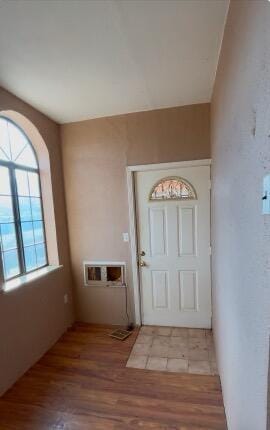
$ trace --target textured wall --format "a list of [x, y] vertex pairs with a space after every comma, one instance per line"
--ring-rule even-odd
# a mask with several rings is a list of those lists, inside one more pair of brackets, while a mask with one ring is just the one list
[[209, 158], [210, 154], [209, 119], [209, 103], [176, 108], [129, 114], [74, 123], [61, 126], [65, 185], [66, 192], [70, 243], [73, 271], [76, 284], [76, 301], [77, 317], [82, 320], [92, 322], [121, 324], [125, 323], [125, 299], [123, 289], [93, 288], [83, 288], [83, 260], [110, 260], [127, 262], [128, 282], [131, 287], [130, 255], [129, 244], [122, 241], [122, 232], [129, 232], [126, 175], [126, 166], [130, 165]]
[[266, 1], [231, 1], [219, 63], [211, 111], [211, 131], [213, 169], [213, 204], [212, 215], [214, 324], [219, 366], [229, 430], [266, 430], [266, 413], [269, 328], [270, 318], [270, 245], [270, 215], [263, 216], [261, 212], [262, 181], [265, 174], [270, 172], [270, 3]]
[[71, 299], [71, 280], [69, 250], [62, 171], [59, 128], [55, 123], [6, 91], [0, 88], [0, 112], [10, 110], [20, 113], [30, 120], [37, 128], [46, 143], [50, 154], [52, 187], [53, 193], [59, 260], [64, 267], [36, 281], [6, 293], [0, 292], [0, 394], [19, 378], [60, 336], [71, 323], [73, 319], [72, 303], [64, 305], [63, 297], [66, 292]]

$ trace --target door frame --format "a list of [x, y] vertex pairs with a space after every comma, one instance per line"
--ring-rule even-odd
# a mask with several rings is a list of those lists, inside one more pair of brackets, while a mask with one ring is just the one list
[[141, 301], [139, 268], [137, 263], [138, 255], [138, 241], [137, 226], [136, 205], [135, 182], [135, 173], [138, 172], [158, 170], [168, 170], [176, 168], [207, 166], [211, 166], [212, 159], [203, 159], [199, 160], [195, 160], [174, 162], [153, 164], [126, 166], [128, 199], [129, 221], [130, 247], [131, 255], [131, 263], [134, 297], [135, 319], [136, 325], [141, 325], [142, 323]]

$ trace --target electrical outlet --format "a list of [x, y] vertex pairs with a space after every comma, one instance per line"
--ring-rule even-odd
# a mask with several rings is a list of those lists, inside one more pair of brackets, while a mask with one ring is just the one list
[[68, 294], [64, 294], [64, 304], [67, 304], [68, 302]]

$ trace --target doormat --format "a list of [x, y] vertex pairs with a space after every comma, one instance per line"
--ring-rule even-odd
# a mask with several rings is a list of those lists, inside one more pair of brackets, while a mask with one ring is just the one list
[[125, 330], [121, 329], [116, 329], [118, 330], [114, 330], [112, 333], [108, 334], [109, 336], [117, 339], [122, 341], [126, 339], [132, 332], [130, 331]]

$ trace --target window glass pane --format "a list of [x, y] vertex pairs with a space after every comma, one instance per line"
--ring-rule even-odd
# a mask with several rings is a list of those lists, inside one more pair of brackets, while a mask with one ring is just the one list
[[13, 213], [13, 211], [12, 200], [10, 196], [0, 196], [0, 223], [11, 222], [14, 220]]
[[[13, 171], [3, 163], [0, 166], [0, 259], [2, 254], [2, 256], [5, 279], [9, 279], [21, 273], [21, 266], [20, 262], [24, 261], [26, 273], [39, 267], [44, 266], [47, 262], [46, 248], [42, 207], [40, 184], [40, 180], [38, 170], [38, 165], [34, 149], [25, 134], [12, 122], [0, 116], [0, 160], [13, 162], [16, 167], [15, 172], [15, 184], [10, 180], [11, 174], [13, 176]], [[17, 201], [19, 206], [19, 220], [17, 220]], [[15, 213], [12, 207], [16, 208]]]
[[23, 165], [26, 167], [38, 168], [34, 150], [32, 146], [23, 132], [16, 125], [9, 121], [4, 118], [0, 118], [0, 159], [7, 161], [12, 161], [18, 164]]
[[16, 164], [22, 165], [28, 167], [36, 168], [38, 167], [37, 164], [33, 149], [32, 148], [30, 144], [25, 147], [25, 148], [16, 160]]
[[23, 222], [22, 221], [21, 226], [23, 241], [23, 245], [25, 246], [34, 244], [34, 239], [33, 226], [32, 222]]
[[17, 248], [17, 244], [15, 228], [15, 224], [13, 223], [9, 223], [5, 224], [1, 224], [0, 227], [1, 233], [2, 249], [5, 251], [10, 249]]
[[34, 232], [35, 242], [36, 243], [44, 242], [43, 223], [44, 222], [38, 221], [34, 221], [33, 224], [34, 228]]
[[40, 195], [39, 178], [37, 173], [35, 173], [29, 172], [28, 174], [30, 193], [30, 195], [35, 197], [39, 197]]
[[17, 188], [17, 192], [19, 196], [29, 196], [29, 195], [28, 175], [26, 171], [16, 169], [16, 178]]
[[33, 220], [41, 220], [42, 218], [41, 203], [41, 199], [39, 198], [31, 198], [31, 202], [32, 216]]
[[26, 270], [29, 271], [34, 269], [37, 267], [36, 260], [35, 246], [24, 247], [25, 262]]
[[26, 137], [22, 131], [16, 126], [12, 123], [8, 121], [8, 128], [10, 143], [11, 151], [11, 155], [12, 161], [17, 162], [16, 160], [25, 147], [29, 145], [29, 143]]
[[9, 160], [9, 158], [8, 160], [6, 153], [2, 150], [4, 149], [0, 147], [0, 160], [10, 161]]
[[0, 166], [0, 194], [9, 195], [11, 194], [10, 186], [10, 182], [9, 171], [7, 167]]
[[40, 245], [36, 245], [37, 264], [38, 267], [43, 266], [47, 263], [46, 256], [45, 245], [43, 244], [38, 244]]
[[20, 217], [21, 221], [31, 221], [32, 219], [31, 209], [30, 198], [28, 197], [19, 197], [19, 205]]
[[3, 259], [4, 273], [5, 279], [8, 279], [17, 275], [20, 273], [18, 255], [17, 250], [10, 250], [12, 251], [7, 251], [2, 253]]
[[8, 121], [6, 119], [2, 118], [0, 118], [0, 159], [4, 160], [6, 161], [11, 160], [10, 146], [9, 143], [8, 130], [7, 125]]

